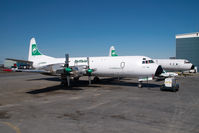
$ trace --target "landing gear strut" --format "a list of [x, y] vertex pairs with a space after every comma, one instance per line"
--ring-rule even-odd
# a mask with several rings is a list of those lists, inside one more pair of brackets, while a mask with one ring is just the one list
[[[63, 85], [67, 87], [70, 87], [70, 82], [68, 85], [68, 83], [67, 79], [68, 81], [67, 76], [66, 74], [61, 74], [61, 85]], [[69, 76], [68, 78], [70, 78]]]
[[142, 88], [143, 84], [142, 86], [142, 81], [139, 81], [138, 86], [138, 88]]

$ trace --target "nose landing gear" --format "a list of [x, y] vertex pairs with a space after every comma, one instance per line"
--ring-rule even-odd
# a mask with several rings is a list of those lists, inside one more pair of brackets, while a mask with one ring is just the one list
[[138, 88], [142, 88], [143, 87], [142, 82], [143, 81], [139, 81], [138, 86]]

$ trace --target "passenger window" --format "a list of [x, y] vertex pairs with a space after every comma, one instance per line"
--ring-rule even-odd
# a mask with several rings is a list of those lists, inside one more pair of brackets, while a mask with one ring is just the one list
[[145, 64], [145, 61], [142, 61], [142, 64]]

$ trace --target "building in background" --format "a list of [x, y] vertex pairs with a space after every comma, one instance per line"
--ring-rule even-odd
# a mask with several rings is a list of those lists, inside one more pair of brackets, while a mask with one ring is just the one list
[[180, 34], [176, 35], [176, 59], [186, 59], [190, 61], [192, 63], [197, 67], [197, 71], [198, 71], [199, 65], [199, 32], [195, 32], [197, 33]]
[[15, 68], [24, 69], [28, 69], [32, 68], [32, 66], [33, 62], [28, 61], [24, 60], [20, 60], [16, 59], [6, 58], [4, 62], [4, 67], [7, 68]]

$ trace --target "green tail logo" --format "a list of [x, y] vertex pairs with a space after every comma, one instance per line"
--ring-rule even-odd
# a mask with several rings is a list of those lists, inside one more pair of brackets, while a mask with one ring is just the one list
[[119, 56], [117, 55], [115, 50], [112, 50], [111, 52], [111, 56]]
[[36, 44], [32, 44], [32, 55], [34, 56], [38, 55], [42, 55], [39, 51]]

